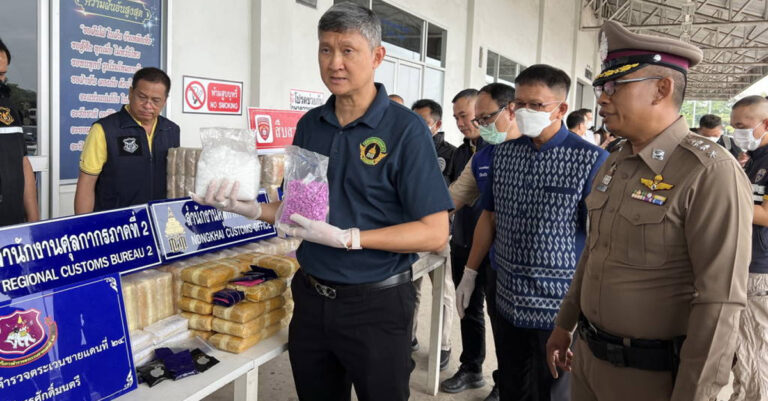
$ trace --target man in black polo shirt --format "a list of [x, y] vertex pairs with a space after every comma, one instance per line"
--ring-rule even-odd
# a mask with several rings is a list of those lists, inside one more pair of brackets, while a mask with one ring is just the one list
[[31, 164], [26, 156], [26, 147], [22, 127], [22, 118], [11, 101], [9, 88], [6, 76], [11, 59], [11, 53], [4, 43], [0, 39], [0, 227], [10, 225], [39, 220], [39, 213], [37, 203], [37, 193], [34, 173]]
[[[448, 175], [456, 147], [444, 140], [444, 132], [440, 131], [442, 127], [442, 107], [436, 102], [430, 99], [423, 99], [416, 101], [410, 109], [422, 117], [430, 130], [437, 155], [437, 162], [446, 184], [450, 184]], [[455, 286], [453, 282], [451, 272], [447, 272], [445, 276], [445, 289], [443, 299], [443, 306], [444, 314], [440, 358], [440, 371], [445, 370], [449, 363], [451, 351], [451, 331], [454, 317], [453, 308], [455, 304]], [[414, 309], [412, 351], [417, 351], [419, 347], [416, 335], [418, 322], [418, 313], [421, 296], [422, 277], [413, 282], [416, 288], [416, 300]], [[428, 275], [431, 281], [434, 276], [433, 271]]]
[[[460, 321], [462, 348], [459, 369], [454, 375], [441, 383], [441, 390], [450, 393], [457, 393], [468, 389], [481, 387], [485, 385], [481, 368], [485, 359], [485, 323], [484, 300], [486, 292], [487, 275], [491, 269], [487, 258], [477, 278], [477, 284], [470, 297], [469, 305]], [[480, 132], [474, 123], [476, 102], [478, 97], [478, 90], [469, 88], [461, 91], [453, 97], [453, 113], [459, 130], [464, 136], [464, 140], [455, 153], [449, 172], [449, 178], [451, 182], [455, 181], [461, 174], [474, 154], [488, 145], [480, 136]], [[461, 282], [469, 253], [476, 224], [481, 212], [480, 201], [473, 205], [464, 207], [457, 211], [454, 217], [451, 241], [451, 256], [452, 272], [454, 284]], [[494, 371], [494, 382], [497, 375]]]
[[[289, 234], [305, 238], [296, 254], [302, 268], [292, 282], [295, 309], [290, 328], [288, 348], [299, 400], [350, 400], [352, 384], [360, 400], [405, 401], [409, 398], [409, 378], [414, 365], [410, 354], [411, 331], [415, 292], [410, 273], [411, 264], [416, 260], [415, 252], [443, 250], [448, 240], [448, 212], [452, 204], [439, 170], [429, 132], [419, 116], [389, 100], [384, 85], [373, 83], [374, 73], [384, 58], [385, 50], [381, 45], [381, 27], [379, 19], [371, 10], [351, 3], [334, 4], [321, 18], [318, 27], [320, 76], [332, 94], [326, 104], [310, 111], [299, 121], [293, 144], [329, 157], [328, 172], [330, 208], [328, 222], [312, 221], [296, 214], [290, 216], [300, 227], [279, 227]], [[268, 222], [274, 222], [278, 203], [263, 205], [235, 200], [240, 184], [232, 185], [229, 194], [224, 191], [228, 183], [211, 183], [204, 198], [194, 195], [195, 201]]]
[[441, 131], [442, 125], [442, 108], [436, 101], [429, 99], [422, 99], [417, 101], [412, 105], [411, 110], [420, 115], [424, 120], [430, 130], [438, 158], [438, 164], [447, 184], [451, 184], [449, 175], [451, 163], [457, 148], [445, 140], [445, 134]]
[[180, 131], [178, 125], [160, 115], [165, 105], [170, 89], [170, 79], [166, 73], [157, 68], [147, 67], [136, 72], [129, 90], [129, 103], [118, 112], [94, 122], [86, 139], [80, 160], [80, 172], [77, 183], [75, 198], [75, 213], [80, 214], [119, 208], [166, 198], [167, 150], [180, 145]]
[[733, 139], [726, 135], [724, 135], [722, 123], [722, 119], [718, 116], [710, 114], [706, 114], [699, 119], [699, 127], [697, 133], [725, 148], [727, 150], [738, 160], [743, 152], [734, 142]]

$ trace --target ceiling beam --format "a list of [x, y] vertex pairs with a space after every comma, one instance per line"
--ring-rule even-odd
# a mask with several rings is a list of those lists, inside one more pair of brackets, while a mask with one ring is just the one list
[[[764, 19], [758, 20], [739, 21], [697, 22], [692, 23], [691, 26], [695, 28], [700, 27], [706, 28], [707, 27], [721, 27], [726, 26], [730, 27], [741, 26], [757, 26], [768, 25], [768, 20]], [[639, 31], [644, 30], [651, 30], [673, 28], [681, 28], [681, 24], [649, 24], [645, 25], [630, 25], [624, 26], [626, 29]], [[584, 30], [600, 30], [602, 26], [586, 26], [581, 28]]]

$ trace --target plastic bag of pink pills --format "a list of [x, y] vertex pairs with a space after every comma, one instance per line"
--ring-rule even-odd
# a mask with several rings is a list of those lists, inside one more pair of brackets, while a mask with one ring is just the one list
[[279, 223], [292, 226], [297, 226], [289, 217], [294, 214], [299, 214], [311, 220], [327, 221], [329, 202], [329, 192], [327, 176], [328, 157], [296, 146], [288, 146], [285, 150], [285, 161], [284, 194], [280, 214], [277, 219]]

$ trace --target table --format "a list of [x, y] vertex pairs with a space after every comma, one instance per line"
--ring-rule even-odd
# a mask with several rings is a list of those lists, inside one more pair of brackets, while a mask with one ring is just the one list
[[446, 261], [448, 256], [442, 256], [426, 253], [428, 254], [420, 254], [420, 258], [413, 266], [413, 279], [415, 280], [429, 273], [434, 271], [432, 282], [432, 297], [429, 344], [428, 370], [426, 388], [427, 393], [434, 396], [437, 395], [439, 383], [441, 341], [444, 315], [443, 317], [442, 299], [445, 291], [445, 274], [449, 274], [446, 270]]
[[157, 400], [168, 401], [172, 400], [199, 401], [230, 383], [235, 381], [235, 401], [256, 400], [257, 389], [258, 367], [287, 350], [288, 329], [281, 329], [278, 333], [258, 344], [242, 354], [235, 354], [217, 350], [211, 351], [210, 355], [218, 359], [220, 363], [201, 374], [185, 378], [177, 382], [171, 381], [165, 381], [152, 388], [143, 384], [139, 385], [138, 389], [119, 398], [120, 401], [138, 401]]
[[[258, 372], [260, 366], [287, 351], [288, 332], [286, 328], [241, 354], [234, 354], [214, 349], [210, 354], [221, 362], [202, 374], [189, 377], [177, 382], [169, 381], [163, 382], [152, 388], [142, 384], [136, 390], [117, 399], [121, 401], [177, 400], [186, 401], [199, 401], [228, 384], [234, 381], [234, 401], [256, 401], [258, 397]], [[442, 300], [445, 289], [444, 284], [446, 257], [425, 252], [413, 266], [413, 276], [414, 280], [434, 271], [429, 342], [428, 377], [426, 385], [426, 392], [433, 396], [437, 394], [439, 379], [439, 363], [443, 315]]]

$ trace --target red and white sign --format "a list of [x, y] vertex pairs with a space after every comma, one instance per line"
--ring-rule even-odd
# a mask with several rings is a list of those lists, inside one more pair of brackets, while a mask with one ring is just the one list
[[248, 115], [249, 129], [256, 131], [257, 150], [261, 154], [275, 153], [282, 152], [285, 147], [292, 144], [298, 121], [305, 113], [301, 111], [295, 111], [264, 109], [248, 107]]
[[184, 95], [183, 102], [183, 113], [242, 115], [243, 82], [207, 79], [189, 76], [183, 76]]

